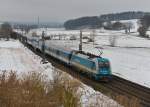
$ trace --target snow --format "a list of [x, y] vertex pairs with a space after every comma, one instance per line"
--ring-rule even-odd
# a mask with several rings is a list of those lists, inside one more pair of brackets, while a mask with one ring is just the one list
[[[125, 34], [125, 31], [121, 30], [122, 31], [116, 31], [100, 29], [96, 29], [93, 33], [93, 30], [84, 30], [83, 33], [83, 37], [85, 36], [89, 37], [93, 34], [95, 35], [94, 41], [95, 39], [94, 45], [91, 43], [87, 42], [87, 40], [82, 40], [86, 43], [83, 43], [83, 49], [84, 51], [99, 55], [100, 51], [104, 51], [103, 52], [102, 56], [107, 58], [110, 60], [111, 64], [112, 72], [113, 74], [129, 80], [136, 83], [150, 88], [150, 40], [148, 39], [139, 37], [138, 34], [137, 30], [139, 26], [138, 21], [139, 20], [131, 20], [129, 21], [133, 23], [134, 27], [131, 30], [132, 33], [128, 34]], [[65, 40], [51, 40], [46, 42], [47, 45], [52, 45], [50, 44], [57, 45], [55, 44], [62, 46], [60, 47], [64, 47], [78, 50], [79, 41], [79, 37], [80, 31], [78, 30], [72, 30], [68, 31], [63, 29], [46, 29], [45, 31], [48, 37], [52, 35], [57, 38], [59, 38], [55, 36], [59, 35], [63, 36]], [[86, 93], [84, 97], [83, 95], [83, 99], [85, 102], [89, 102], [92, 100], [96, 98], [91, 96], [87, 94]], [[113, 36], [115, 37], [115, 46], [111, 48], [109, 39]], [[69, 38], [73, 35], [77, 37], [77, 40], [69, 40]], [[40, 33], [45, 29], [39, 29], [41, 30], [36, 29], [35, 31], [37, 31], [40, 37]], [[86, 99], [90, 98], [88, 97], [92, 97], [90, 101]], [[93, 89], [89, 89], [91, 87], [86, 87], [91, 91]], [[121, 21], [124, 22], [129, 22], [127, 21]], [[146, 33], [150, 34], [149, 31]]]
[[[113, 74], [129, 80], [138, 84], [148, 87], [150, 87], [150, 62], [150, 58], [149, 60], [150, 54], [150, 40], [146, 38], [142, 38], [138, 36], [138, 32], [130, 33], [131, 34], [126, 34], [122, 31], [113, 31], [101, 29], [95, 31], [95, 41], [93, 46], [93, 43], [92, 43], [85, 42], [86, 40], [83, 40], [85, 43], [83, 43], [83, 49], [84, 51], [92, 53], [98, 55], [100, 54], [100, 51], [104, 51], [103, 52], [102, 56], [107, 58], [110, 60], [111, 64], [112, 72]], [[73, 49], [78, 50], [79, 44], [79, 33], [75, 36], [77, 36], [77, 40], [72, 41], [67, 38], [71, 36], [70, 35], [69, 33], [72, 32], [73, 35], [76, 31], [74, 33], [73, 31], [69, 31], [67, 35], [66, 33], [66, 40], [53, 40], [47, 41], [48, 46], [49, 45], [54, 44], [61, 45], [61, 47], [64, 47]], [[109, 38], [113, 36], [115, 36], [115, 47], [111, 47], [110, 44]], [[86, 30], [83, 34], [85, 36], [89, 36], [90, 33], [91, 35], [91, 30], [89, 31]], [[66, 30], [64, 33], [67, 32]]]
[[[5, 70], [6, 71], [16, 71], [16, 72], [18, 75], [20, 77], [25, 74], [34, 71], [41, 73], [47, 76], [45, 79], [46, 80], [52, 80], [53, 78], [53, 70], [58, 68], [53, 67], [51, 64], [52, 63], [42, 64], [41, 62], [42, 58], [36, 55], [31, 51], [27, 48], [22, 45], [19, 41], [13, 40], [8, 41], [0, 40], [0, 73]], [[115, 107], [121, 107], [119, 104], [108, 97], [99, 92], [96, 92], [95, 90], [88, 86], [82, 83], [81, 82], [82, 86], [78, 88], [80, 89], [78, 90], [80, 93], [84, 93], [81, 97], [81, 103], [83, 107], [91, 107], [88, 105], [92, 104], [95, 105], [95, 107], [99, 107], [99, 105], [96, 106], [97, 102], [98, 103], [104, 107], [110, 107], [108, 106]], [[73, 77], [68, 74], [64, 72], [63, 71], [63, 75], [70, 77], [70, 80], [74, 79]], [[95, 100], [96, 99], [98, 100]]]
[[[120, 20], [119, 22], [126, 24], [131, 24], [131, 28], [132, 26], [131, 31], [132, 32], [137, 32], [138, 29], [140, 25], [139, 20], [140, 19], [133, 19], [129, 20]], [[115, 22], [117, 21], [112, 21]]]
[[[133, 26], [131, 30], [132, 33], [126, 35], [124, 30], [117, 31], [101, 29], [93, 29], [89, 30], [89, 29], [82, 30], [83, 32], [83, 37], [91, 37], [94, 33], [95, 37], [94, 39], [95, 41], [93, 46], [93, 43], [89, 43], [84, 38], [83, 43], [83, 50], [94, 54], [99, 55], [101, 51], [103, 51], [103, 55], [102, 56], [107, 58], [110, 60], [113, 74], [124, 78], [144, 86], [149, 87], [150, 87], [150, 66], [150, 59], [149, 61], [150, 53], [149, 55], [150, 49], [150, 40], [148, 39], [139, 37], [138, 34], [137, 30], [140, 25], [139, 24], [139, 20], [135, 19], [131, 20], [120, 20], [120, 22], [125, 23], [132, 23]], [[34, 29], [35, 32], [40, 36], [43, 30], [45, 31], [47, 37], [48, 36], [53, 36], [53, 39], [58, 39], [59, 37], [58, 35], [62, 36], [63, 39], [66, 39], [64, 40], [55, 40], [47, 41], [48, 46], [52, 44], [57, 45], [61, 45], [61, 47], [71, 48], [77, 50], [78, 48], [80, 31], [78, 30], [74, 30], [56, 29], [46, 28], [48, 29], [39, 29]], [[115, 47], [111, 47], [110, 40], [112, 36], [115, 38]], [[73, 41], [69, 40], [71, 36], [74, 36], [78, 39]], [[29, 34], [31, 34], [32, 30]], [[147, 33], [149, 34], [149, 30]]]
[[16, 42], [12, 40], [13, 41], [6, 41], [4, 40], [0, 42], [0, 48], [20, 48], [21, 46], [21, 44], [19, 44]]
[[120, 107], [122, 106], [118, 104], [112, 100], [108, 97], [103, 95], [99, 92], [94, 90], [90, 87], [86, 85], [83, 84], [83, 88], [79, 89], [83, 95], [82, 97], [81, 95], [81, 100], [83, 104], [82, 103], [82, 107]]
[[[131, 35], [122, 35], [120, 36], [118, 35], [117, 34], [115, 47], [111, 47], [109, 41], [109, 37], [114, 35], [115, 34], [111, 35], [111, 33], [109, 36], [105, 35], [103, 36], [99, 36], [99, 35], [95, 37], [95, 42], [94, 46], [93, 43], [83, 43], [83, 51], [89, 52], [93, 54], [99, 55], [101, 50], [103, 52], [102, 56], [107, 58], [110, 60], [111, 64], [112, 72], [113, 74], [124, 78], [139, 84], [143, 85], [147, 87], [150, 87], [150, 63], [150, 58], [149, 60], [150, 54], [150, 40]], [[48, 45], [53, 44], [62, 44], [60, 45], [67, 48], [71, 48], [77, 50], [78, 50], [78, 48], [79, 40], [74, 41], [66, 40], [54, 40], [56, 41], [50, 40], [52, 41], [47, 41], [47, 43]]]
[[142, 38], [137, 36], [131, 35], [121, 34], [119, 35], [115, 34], [117, 35], [111, 34], [108, 36], [97, 36], [95, 40], [95, 44], [102, 45], [110, 45], [110, 44], [109, 40], [111, 36], [115, 36], [116, 40], [115, 46], [122, 47], [127, 47], [134, 48], [132, 47], [137, 48], [150, 48], [150, 43], [148, 39]]
[[[44, 68], [47, 66], [49, 66], [49, 68], [48, 68], [50, 76], [52, 75], [50, 74], [52, 70], [51, 69], [51, 64], [47, 65], [41, 65], [40, 62], [41, 58], [37, 56], [36, 56], [30, 51], [26, 48], [20, 43], [18, 42], [20, 41], [10, 40], [12, 41], [7, 41], [1, 40], [0, 43], [0, 60], [1, 58], [0, 63], [0, 71], [5, 71], [3, 70], [10, 71], [16, 71], [18, 75], [23, 75], [21, 74], [28, 73], [34, 71], [42, 72], [46, 74], [47, 74], [47, 69]], [[48, 77], [51, 78], [52, 80], [52, 77]]]
[[104, 56], [110, 59], [113, 73], [114, 74], [129, 80], [145, 86], [150, 87], [150, 78], [149, 80], [150, 74], [150, 67], [149, 69], [150, 63], [149, 54], [150, 50], [148, 49], [136, 49], [130, 48], [132, 49], [116, 48], [108, 49], [108, 51], [107, 48], [104, 51]]

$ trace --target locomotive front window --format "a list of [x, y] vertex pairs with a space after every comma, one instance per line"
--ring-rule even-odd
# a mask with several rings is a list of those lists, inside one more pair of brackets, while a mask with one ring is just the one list
[[109, 67], [110, 66], [109, 62], [99, 62], [99, 67]]

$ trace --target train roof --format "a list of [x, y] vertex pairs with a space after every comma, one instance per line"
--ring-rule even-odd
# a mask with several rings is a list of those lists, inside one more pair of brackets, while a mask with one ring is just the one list
[[76, 51], [71, 49], [72, 48], [60, 46], [52, 44], [46, 44], [46, 46], [49, 46], [60, 50], [69, 52]]
[[[101, 58], [101, 56], [99, 56], [89, 53], [83, 51], [75, 50], [72, 49], [68, 47], [61, 46], [59, 45], [58, 47], [58, 45], [47, 43], [49, 44], [46, 43], [45, 45], [48, 47], [52, 47], [56, 49], [57, 49], [70, 53], [74, 52], [76, 54], [85, 58], [93, 59], [94, 58]], [[35, 37], [28, 37], [31, 39], [39, 40], [39, 38]]]
[[93, 54], [84, 52], [85, 51], [74, 50], [68, 47], [59, 46], [52, 44], [47, 45], [57, 49], [68, 52], [72, 53], [73, 52], [77, 55], [82, 57], [90, 59], [97, 58], [101, 58], [101, 57]]

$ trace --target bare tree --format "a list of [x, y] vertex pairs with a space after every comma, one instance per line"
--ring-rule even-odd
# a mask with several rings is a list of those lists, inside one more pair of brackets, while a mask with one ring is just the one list
[[150, 15], [146, 15], [140, 20], [141, 24], [141, 27], [139, 27], [138, 31], [140, 35], [140, 36], [144, 37], [148, 37], [148, 35], [146, 33], [150, 25]]

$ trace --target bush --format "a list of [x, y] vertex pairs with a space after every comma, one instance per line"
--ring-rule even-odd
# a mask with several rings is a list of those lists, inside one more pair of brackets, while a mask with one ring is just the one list
[[12, 29], [11, 25], [7, 22], [6, 22], [2, 24], [1, 27], [1, 34], [5, 37], [6, 37], [8, 41], [11, 33], [12, 33]]
[[77, 39], [75, 35], [72, 35], [70, 38], [70, 40], [77, 40]]
[[120, 22], [116, 22], [112, 24], [112, 29], [115, 30], [120, 30], [124, 29], [124, 24]]
[[79, 106], [78, 101], [79, 101], [77, 96], [74, 95], [74, 87], [72, 87], [72, 82], [67, 83], [69, 84], [64, 84], [64, 82], [60, 82], [60, 78], [59, 80], [58, 77], [54, 78], [54, 80], [49, 81], [45, 81], [45, 76], [40, 73], [34, 72], [29, 73], [29, 74], [22, 77], [21, 79], [17, 78], [16, 72], [12, 72], [12, 70], [8, 75], [5, 70], [0, 76], [0, 105], [3, 107], [56, 107], [64, 105], [62, 106], [66, 107], [77, 107]]
[[150, 15], [145, 15], [142, 19], [141, 17], [140, 23], [141, 21], [141, 27], [139, 27], [138, 31], [140, 36], [144, 37], [148, 37], [148, 35], [146, 35], [146, 33], [150, 25]]
[[146, 27], [139, 27], [138, 31], [140, 36], [145, 37], [147, 37], [146, 33], [147, 29]]
[[35, 37], [37, 37], [37, 33], [36, 32], [32, 32], [32, 36]]
[[88, 42], [94, 42], [94, 41], [91, 37], [90, 39], [89, 37]]

